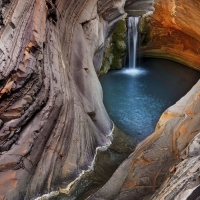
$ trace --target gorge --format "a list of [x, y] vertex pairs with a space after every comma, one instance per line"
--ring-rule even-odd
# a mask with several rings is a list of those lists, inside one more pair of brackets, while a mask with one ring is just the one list
[[[70, 0], [0, 0], [0, 133], [0, 199], [4, 200], [57, 199], [101, 199], [109, 200], [150, 199], [183, 199], [192, 198], [199, 187], [199, 159], [200, 101], [199, 96], [200, 82], [196, 83], [189, 92], [162, 114], [153, 133], [135, 147], [136, 143], [131, 137], [125, 135], [116, 128], [108, 115], [103, 103], [102, 89], [97, 76], [100, 70], [104, 54], [118, 21], [126, 17], [126, 13], [130, 16], [141, 16], [138, 26], [141, 44], [138, 56], [164, 58], [178, 62], [196, 70], [200, 69], [199, 57], [200, 37], [199, 13], [200, 3], [196, 0], [173, 0], [169, 1], [159, 0], [88, 0], [74, 1]], [[118, 64], [119, 69], [123, 61], [120, 56], [112, 61]]]

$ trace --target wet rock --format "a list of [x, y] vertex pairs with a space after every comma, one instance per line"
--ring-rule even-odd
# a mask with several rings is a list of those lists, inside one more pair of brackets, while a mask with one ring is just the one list
[[[109, 146], [99, 147], [96, 152], [95, 160], [89, 170], [83, 172], [69, 187], [60, 189], [61, 190], [56, 191], [50, 195], [48, 195], [48, 199], [54, 200], [79, 199], [86, 199], [92, 194], [104, 185], [109, 179], [117, 168], [130, 154], [136, 147], [136, 143], [135, 139], [122, 133], [116, 126], [111, 135], [109, 135], [113, 143]], [[45, 195], [38, 200], [45, 198]]]

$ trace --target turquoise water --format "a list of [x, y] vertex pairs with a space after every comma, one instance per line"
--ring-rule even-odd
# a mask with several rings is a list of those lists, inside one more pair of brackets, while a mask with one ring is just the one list
[[131, 135], [140, 141], [153, 132], [158, 121], [161, 115], [168, 107], [172, 105], [188, 92], [195, 83], [199, 80], [200, 76], [199, 72], [172, 61], [162, 59], [148, 58], [143, 58], [140, 63], [140, 67], [134, 70], [125, 69], [121, 70], [110, 70], [107, 74], [100, 77], [100, 81], [102, 85], [104, 98], [104, 103], [109, 115], [115, 124], [125, 133]]

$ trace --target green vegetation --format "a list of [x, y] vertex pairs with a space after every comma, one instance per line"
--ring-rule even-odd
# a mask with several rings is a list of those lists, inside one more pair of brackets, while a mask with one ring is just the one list
[[138, 30], [141, 36], [141, 40], [140, 42], [145, 45], [146, 44], [151, 40], [150, 33], [150, 25], [148, 21], [146, 16], [145, 15], [140, 19], [139, 23]]
[[126, 51], [126, 29], [127, 31], [126, 25], [126, 21], [127, 20], [123, 19], [119, 21], [113, 33], [110, 37], [107, 42], [109, 44], [107, 44], [105, 49], [104, 56], [101, 68], [98, 74], [102, 74], [107, 73], [108, 70], [111, 69], [121, 69], [123, 64], [123, 59], [125, 55]]

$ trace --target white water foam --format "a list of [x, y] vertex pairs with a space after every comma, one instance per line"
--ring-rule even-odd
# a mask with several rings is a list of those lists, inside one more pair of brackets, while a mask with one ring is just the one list
[[120, 70], [120, 72], [119, 73], [128, 75], [132, 76], [136, 76], [145, 75], [149, 72], [148, 71], [140, 68], [130, 69], [131, 68], [127, 68]]

